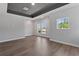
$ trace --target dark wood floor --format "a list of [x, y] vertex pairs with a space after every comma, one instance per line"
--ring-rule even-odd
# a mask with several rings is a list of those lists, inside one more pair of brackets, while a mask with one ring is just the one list
[[50, 39], [40, 37], [32, 36], [28, 37], [26, 37], [26, 38], [13, 41], [10, 42], [0, 43], [0, 55], [3, 56], [79, 56], [79, 48], [74, 47], [62, 44], [50, 41], [48, 40]]

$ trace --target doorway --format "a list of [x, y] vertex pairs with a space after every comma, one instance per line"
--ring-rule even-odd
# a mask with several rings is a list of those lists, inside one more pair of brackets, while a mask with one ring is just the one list
[[48, 25], [47, 27], [47, 21], [45, 20], [43, 20], [37, 23], [37, 33], [41, 35], [46, 35], [47, 33], [47, 29]]

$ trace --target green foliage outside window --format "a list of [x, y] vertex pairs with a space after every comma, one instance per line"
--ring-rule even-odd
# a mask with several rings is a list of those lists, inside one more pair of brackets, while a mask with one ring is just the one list
[[69, 28], [69, 26], [68, 22], [64, 22], [62, 23], [61, 23], [57, 26], [60, 28]]
[[66, 17], [58, 19], [58, 24], [57, 22], [58, 29], [69, 29], [70, 27], [68, 20], [68, 19], [69, 18]]

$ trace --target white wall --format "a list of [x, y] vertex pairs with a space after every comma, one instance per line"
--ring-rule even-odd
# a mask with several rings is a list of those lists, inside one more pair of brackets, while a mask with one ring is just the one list
[[[43, 16], [42, 20], [46, 19], [46, 17], [49, 21], [49, 26], [47, 34], [48, 34], [49, 38], [51, 38], [51, 41], [62, 42], [60, 43], [68, 44], [79, 47], [79, 4], [76, 6], [72, 6], [74, 7], [62, 9], [54, 13], [52, 11], [51, 14], [45, 17]], [[71, 28], [69, 29], [64, 30], [56, 29], [56, 19], [63, 17], [65, 16], [69, 17], [69, 20]], [[38, 18], [41, 19], [41, 17]], [[75, 4], [74, 3], [74, 5], [75, 5]]]
[[0, 3], [0, 42], [4, 41], [13, 40], [19, 38], [23, 38], [21, 37], [32, 35], [32, 27], [33, 29], [32, 25], [32, 21], [30, 21], [30, 18], [25, 17], [12, 14], [7, 13], [7, 4], [5, 3]]

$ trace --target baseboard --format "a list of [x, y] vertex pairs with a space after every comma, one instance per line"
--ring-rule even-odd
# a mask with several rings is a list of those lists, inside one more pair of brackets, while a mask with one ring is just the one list
[[79, 49], [79, 45], [77, 45], [70, 43], [57, 40], [50, 39], [48, 40], [53, 41], [59, 43], [60, 43], [71, 46], [78, 47]]
[[16, 37], [18, 38], [14, 38], [5, 40], [0, 41], [0, 43], [5, 42], [16, 40], [26, 38], [24, 37]]
[[0, 44], [2, 42], [6, 42], [16, 40], [22, 39], [30, 36], [34, 36], [31, 34], [29, 35], [25, 35], [21, 37], [13, 38], [0, 41]]
[[51, 39], [49, 37], [41, 36], [37, 35], [40, 37], [48, 38], [49, 40], [55, 42], [67, 45], [77, 47], [79, 48], [79, 45], [74, 44], [69, 42], [65, 42], [57, 40]]
[[[51, 39], [48, 40], [53, 41], [55, 42], [64, 44], [76, 47], [78, 47], [79, 49], [79, 45], [77, 45], [70, 43], [57, 40]], [[0, 42], [0, 43], [5, 42], [16, 40], [22, 39], [26, 37], [29, 37], [27, 36], [22, 36], [24, 37], [20, 37], [9, 39], [1, 41]], [[37, 36], [35, 35], [29, 35], [32, 36]]]

